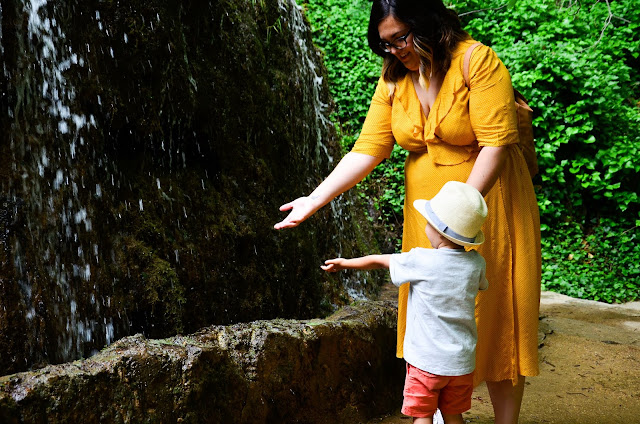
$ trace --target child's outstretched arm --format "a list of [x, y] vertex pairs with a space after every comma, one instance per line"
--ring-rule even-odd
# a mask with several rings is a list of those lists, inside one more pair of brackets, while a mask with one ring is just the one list
[[321, 266], [322, 269], [328, 272], [334, 272], [346, 269], [353, 269], [364, 270], [384, 268], [389, 268], [390, 254], [386, 254], [382, 255], [370, 255], [362, 257], [349, 259], [341, 258], [330, 259], [325, 261], [325, 265]]

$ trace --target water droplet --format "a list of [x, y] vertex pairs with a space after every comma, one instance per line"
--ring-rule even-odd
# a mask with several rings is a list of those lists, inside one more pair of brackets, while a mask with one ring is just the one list
[[59, 189], [63, 182], [64, 178], [63, 171], [59, 169], [56, 173], [56, 177], [54, 181], [54, 189]]
[[68, 124], [64, 121], [60, 121], [58, 124], [58, 128], [59, 132], [63, 134], [67, 134], [68, 132]]

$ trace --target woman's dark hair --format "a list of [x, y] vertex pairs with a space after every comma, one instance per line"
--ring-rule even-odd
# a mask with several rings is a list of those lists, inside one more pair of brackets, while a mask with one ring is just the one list
[[384, 58], [383, 71], [383, 79], [388, 82], [395, 82], [405, 75], [408, 71], [397, 58], [390, 53], [382, 50], [379, 45], [380, 39], [378, 27], [381, 21], [391, 15], [398, 20], [407, 24], [412, 31], [414, 47], [421, 60], [420, 73], [426, 76], [434, 74], [444, 76], [449, 68], [453, 50], [459, 41], [469, 38], [468, 34], [462, 29], [457, 13], [445, 7], [441, 0], [373, 0], [368, 29], [368, 43], [374, 53]]

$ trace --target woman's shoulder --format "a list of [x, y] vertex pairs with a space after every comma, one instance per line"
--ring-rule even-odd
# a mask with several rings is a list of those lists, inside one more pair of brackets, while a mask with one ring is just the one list
[[469, 59], [469, 68], [468, 74], [471, 81], [503, 79], [509, 73], [496, 53], [492, 48], [476, 41], [472, 39], [468, 39], [458, 43], [455, 50], [451, 67], [456, 66], [463, 73], [465, 56], [471, 48], [472, 49]]
[[490, 47], [469, 37], [468, 39], [460, 41], [453, 50], [452, 61], [459, 61], [461, 64], [467, 52], [473, 47], [471, 55], [471, 63], [473, 64], [487, 59], [493, 57], [497, 58], [495, 51]]
[[377, 83], [376, 94], [382, 98], [386, 98], [401, 97], [405, 95], [408, 88], [412, 88], [413, 87], [410, 75], [406, 74], [394, 82], [390, 81], [386, 81], [382, 75], [380, 77]]
[[374, 95], [374, 99], [378, 97], [378, 100], [387, 102], [395, 93], [395, 84], [387, 82], [381, 74], [378, 80], [376, 86]]
[[468, 48], [475, 44], [483, 44], [470, 37], [469, 38], [459, 41], [453, 50], [452, 54], [454, 58], [455, 58], [461, 55], [464, 55]]

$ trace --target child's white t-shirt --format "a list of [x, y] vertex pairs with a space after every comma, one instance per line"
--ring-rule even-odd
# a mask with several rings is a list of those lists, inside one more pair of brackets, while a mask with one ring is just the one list
[[407, 314], [407, 325], [404, 343], [404, 357], [407, 362], [424, 371], [441, 376], [457, 376], [471, 373], [475, 368], [475, 351], [477, 340], [477, 333], [475, 319], [475, 299], [478, 292], [487, 288], [485, 259], [475, 251], [466, 251], [462, 249], [435, 249], [415, 248], [407, 253], [392, 254], [389, 267], [392, 283], [397, 286], [411, 282], [408, 299]]

